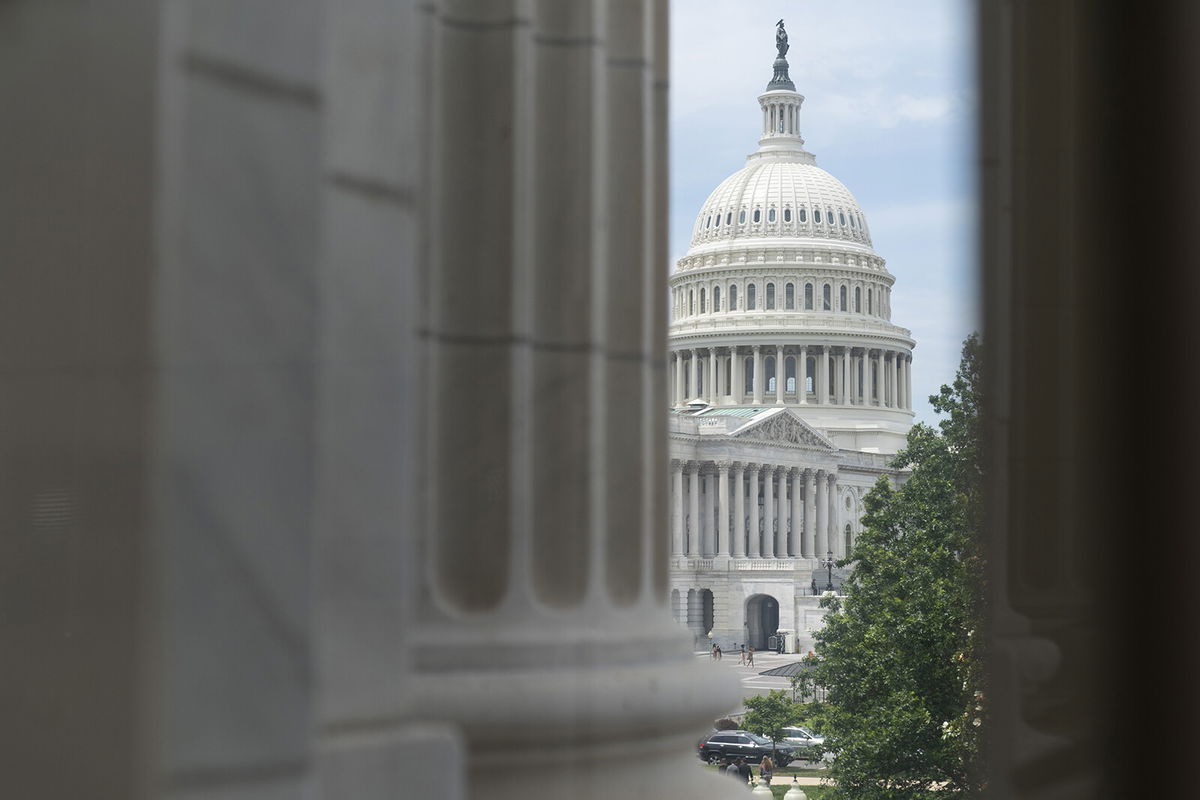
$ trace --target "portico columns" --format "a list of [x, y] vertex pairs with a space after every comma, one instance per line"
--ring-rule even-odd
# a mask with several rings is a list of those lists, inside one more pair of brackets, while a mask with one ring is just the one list
[[743, 557], [745, 553], [745, 495], [746, 491], [744, 479], [743, 467], [742, 463], [734, 463], [733, 468], [734, 504], [732, 540], [731, 552], [734, 558]]
[[863, 405], [868, 406], [873, 405], [874, 377], [872, 373], [871, 352], [869, 348], [864, 348], [862, 359], [863, 371]]
[[689, 478], [689, 514], [687, 522], [687, 554], [689, 558], [699, 558], [701, 554], [700, 545], [700, 513], [699, 498], [700, 494], [699, 477], [699, 465], [696, 461], [687, 462], [687, 470]]
[[683, 406], [685, 402], [684, 398], [685, 378], [683, 356], [683, 351], [675, 351], [675, 393], [674, 391], [675, 405], [678, 407]]
[[828, 345], [821, 345], [821, 359], [819, 371], [819, 378], [818, 382], [820, 386], [817, 402], [826, 405], [829, 401], [829, 363], [830, 349]]
[[682, 554], [684, 550], [683, 543], [683, 523], [684, 519], [683, 494], [683, 463], [677, 460], [672, 460], [671, 464], [672, 474], [672, 539], [671, 554], [677, 556]]
[[690, 375], [689, 392], [686, 400], [690, 401], [700, 396], [699, 386], [698, 385], [699, 359], [698, 350], [693, 348], [689, 351], [690, 355], [689, 363], [690, 369]]
[[838, 528], [839, 508], [837, 496], [837, 473], [830, 473], [828, 477], [828, 491], [827, 495], [828, 511], [828, 524], [827, 536], [828, 548], [834, 550], [836, 555], [844, 557], [844, 547]]
[[748, 538], [749, 546], [748, 556], [757, 559], [760, 555], [759, 533], [760, 527], [759, 484], [760, 464], [748, 464], [746, 469], [748, 474], [748, 485], [750, 509]]
[[787, 547], [789, 510], [788, 491], [788, 468], [779, 468], [777, 476], [778, 481], [777, 492], [777, 529], [775, 537], [774, 554], [776, 558], [786, 558], [788, 554]]
[[714, 474], [710, 467], [704, 471], [704, 506], [702, 534], [702, 556], [706, 558], [712, 557], [715, 552], [715, 499]]
[[793, 468], [788, 471], [791, 479], [791, 523], [787, 543], [787, 555], [791, 557], [797, 557], [801, 555], [800, 544], [801, 528], [803, 517], [802, 512], [801, 479], [802, 471], [798, 468]]
[[829, 549], [828, 544], [828, 522], [829, 518], [828, 497], [828, 474], [823, 470], [818, 470], [816, 485], [817, 491], [816, 506], [816, 539], [814, 543], [815, 557], [820, 558], [825, 556]]
[[892, 395], [891, 396], [893, 408], [900, 408], [899, 393], [898, 372], [899, 352], [893, 352], [892, 356], [891, 369]]
[[763, 402], [763, 377], [761, 345], [753, 345], [753, 403], [760, 406]]
[[710, 346], [709, 351], [709, 368], [706, 380], [705, 393], [709, 403], [714, 406], [718, 403], [719, 391], [717, 380], [718, 364], [718, 360], [716, 348]]
[[729, 505], [729, 462], [717, 462], [717, 473], [718, 488], [717, 501], [718, 505], [717, 512], [717, 529], [718, 533], [717, 556], [729, 556], [730, 552]]
[[800, 404], [807, 404], [807, 382], [808, 378], [807, 369], [807, 346], [801, 346], [799, 352], [799, 367], [797, 371], [798, 381], [798, 392]]
[[783, 405], [784, 399], [784, 378], [785, 374], [783, 354], [785, 349], [779, 344], [776, 348], [775, 369], [776, 385], [776, 405]]
[[814, 557], [815, 551], [815, 545], [814, 541], [816, 526], [816, 469], [805, 469], [805, 507], [803, 536], [801, 544], [801, 554], [805, 557]]
[[763, 470], [763, 522], [762, 545], [762, 558], [771, 558], [774, 554], [774, 520], [775, 516], [774, 499], [774, 484], [775, 466], [766, 466]]
[[843, 348], [842, 363], [842, 380], [841, 403], [847, 406], [851, 401], [850, 376], [851, 348], [848, 346]]
[[743, 402], [744, 396], [744, 366], [742, 358], [738, 355], [738, 347], [734, 346], [730, 348], [731, 392], [735, 404], [739, 405]]

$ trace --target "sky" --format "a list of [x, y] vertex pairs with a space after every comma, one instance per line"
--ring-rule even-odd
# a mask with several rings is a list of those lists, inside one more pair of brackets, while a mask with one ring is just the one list
[[913, 356], [913, 398], [917, 421], [936, 422], [927, 397], [953, 380], [964, 338], [979, 327], [975, 208], [974, 148], [975, 100], [971, 4], [960, 0], [848, 0], [820, 3], [772, 0], [674, 0], [671, 21], [671, 265], [687, 251], [695, 215], [713, 188], [745, 164], [745, 156], [756, 149], [761, 120], [757, 99], [773, 74], [775, 22], [783, 17], [788, 32], [790, 76], [804, 99], [800, 120], [806, 149], [816, 154], [818, 165], [842, 181], [856, 197], [867, 219], [875, 249], [895, 277], [891, 321], [911, 330], [917, 344]]

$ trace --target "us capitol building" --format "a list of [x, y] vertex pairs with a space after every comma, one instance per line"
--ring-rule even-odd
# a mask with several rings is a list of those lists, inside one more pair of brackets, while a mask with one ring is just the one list
[[743, 643], [763, 650], [778, 631], [793, 651], [806, 653], [823, 621], [818, 596], [827, 588], [827, 557], [845, 557], [860, 530], [864, 497], [881, 474], [901, 477], [887, 462], [902, 447], [912, 422], [911, 333], [891, 321], [892, 276], [872, 246], [868, 224], [852, 193], [805, 149], [799, 122], [803, 99], [788, 76], [787, 34], [779, 24], [773, 78], [759, 97], [762, 137], [744, 167], [719, 184], [699, 210], [689, 249], [670, 279], [672, 318], [670, 327], [671, 605], [675, 619], [693, 632], [698, 648], [717, 642], [727, 651]]

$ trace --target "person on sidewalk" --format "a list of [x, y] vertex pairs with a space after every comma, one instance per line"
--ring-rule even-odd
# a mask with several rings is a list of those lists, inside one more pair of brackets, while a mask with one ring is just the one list
[[774, 766], [773, 762], [769, 756], [764, 756], [759, 765], [759, 775], [769, 786], [774, 770]]
[[751, 780], [752, 774], [752, 770], [749, 764], [747, 764], [744, 758], [738, 757], [735, 762], [740, 778], [744, 784], [748, 784]]
[[747, 654], [747, 666], [754, 667], [754, 648], [749, 646]]
[[740, 646], [740, 652], [739, 665], [746, 665], [746, 646], [744, 642]]

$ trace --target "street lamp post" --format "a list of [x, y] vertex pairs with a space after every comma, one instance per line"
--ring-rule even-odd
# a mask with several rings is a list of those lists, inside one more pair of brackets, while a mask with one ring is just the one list
[[834, 561], [832, 552], [830, 549], [827, 553], [827, 558], [820, 563], [827, 568], [827, 584], [825, 588], [826, 591], [833, 591], [834, 589], [832, 582], [832, 568], [835, 562]]

